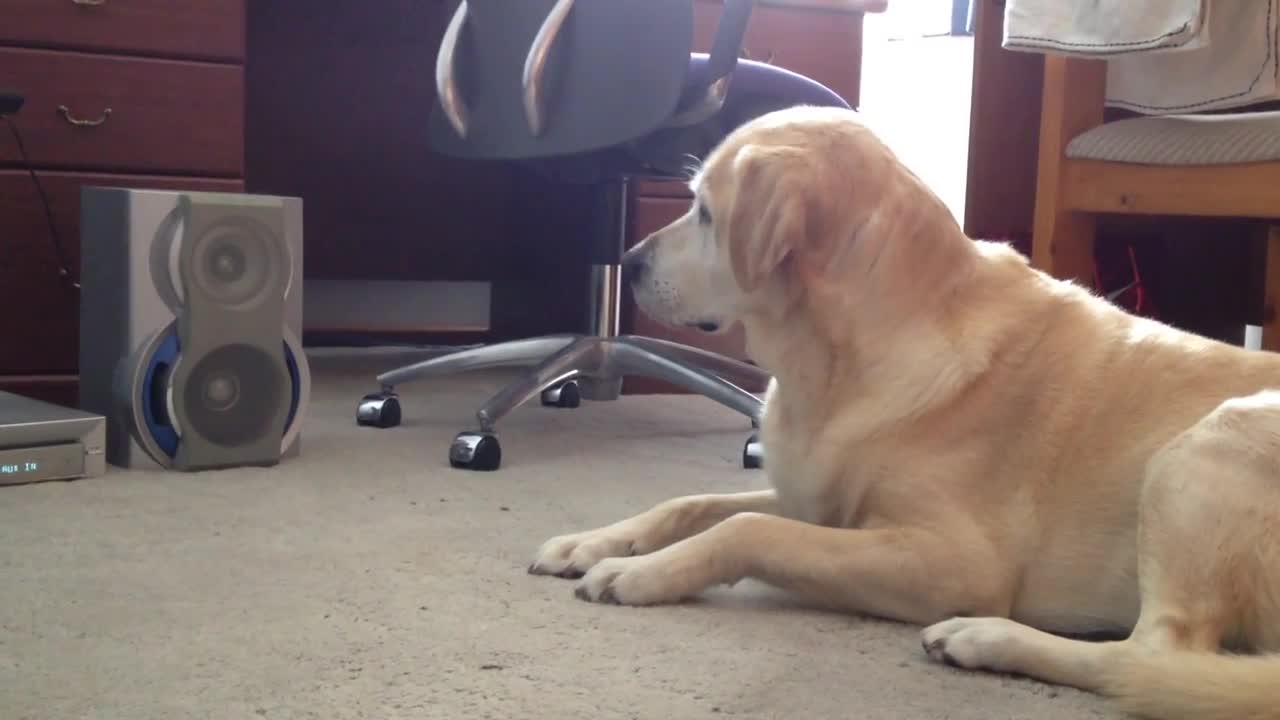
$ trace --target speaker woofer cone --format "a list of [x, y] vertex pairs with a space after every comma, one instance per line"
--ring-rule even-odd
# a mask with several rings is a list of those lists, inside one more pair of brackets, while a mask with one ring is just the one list
[[[176, 422], [174, 403], [183, 401], [188, 393], [176, 392], [172, 385], [174, 368], [183, 361], [175, 323], [170, 325], [153, 335], [128, 358], [118, 365], [114, 391], [119, 411], [128, 423], [128, 431], [150, 457], [163, 467], [171, 467], [183, 435], [183, 429]], [[287, 391], [290, 396], [288, 420], [281, 444], [281, 452], [292, 446], [300, 434], [304, 415], [309, 406], [310, 392], [310, 371], [301, 342], [291, 330], [284, 328], [282, 348], [289, 374]]]
[[268, 425], [280, 405], [288, 402], [288, 378], [280, 375], [272, 358], [259, 348], [244, 344], [232, 344], [220, 347], [200, 358], [190, 370], [187, 391], [181, 394], [185, 419], [184, 434], [196, 432], [211, 442], [226, 447], [234, 447], [254, 442], [270, 430]]
[[211, 301], [228, 306], [241, 307], [255, 305], [269, 289], [283, 287], [280, 275], [284, 272], [287, 259], [278, 251], [279, 243], [273, 242], [268, 230], [246, 218], [234, 218], [214, 225], [194, 241], [190, 278]]
[[210, 378], [202, 389], [204, 405], [207, 409], [217, 412], [230, 411], [240, 399], [240, 381], [237, 375], [223, 373]]
[[[195, 279], [214, 301], [225, 305], [256, 304], [266, 286], [275, 284], [283, 273], [283, 295], [287, 296], [292, 290], [294, 268], [290, 250], [285, 243], [279, 242], [270, 229], [252, 218], [242, 215], [234, 215], [205, 230], [199, 241], [202, 245], [213, 241], [213, 247], [197, 248]], [[176, 314], [181, 313], [186, 299], [180, 268], [183, 245], [191, 242], [189, 224], [190, 203], [180, 200], [166, 215], [157, 228], [149, 255], [150, 268], [155, 288], [167, 306]], [[202, 267], [199, 252], [207, 256]]]

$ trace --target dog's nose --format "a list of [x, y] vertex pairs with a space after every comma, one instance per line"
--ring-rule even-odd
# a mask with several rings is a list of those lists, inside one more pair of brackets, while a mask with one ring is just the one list
[[646, 242], [634, 247], [623, 255], [621, 262], [623, 279], [624, 283], [633, 283], [642, 277], [648, 267], [650, 253]]

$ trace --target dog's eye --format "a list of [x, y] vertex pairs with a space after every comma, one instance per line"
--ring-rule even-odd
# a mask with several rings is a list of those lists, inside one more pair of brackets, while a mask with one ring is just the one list
[[698, 211], [699, 215], [699, 222], [705, 225], [711, 224], [712, 218], [710, 211], [706, 206], [700, 203]]

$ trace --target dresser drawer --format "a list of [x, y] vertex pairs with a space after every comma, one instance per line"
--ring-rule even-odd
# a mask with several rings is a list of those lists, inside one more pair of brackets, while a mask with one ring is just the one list
[[[78, 352], [78, 294], [58, 279], [56, 260], [43, 207], [29, 173], [17, 170], [0, 170], [0, 242], [5, 260], [0, 263], [0, 371], [0, 376], [17, 374], [38, 375], [76, 372]], [[242, 192], [243, 182], [234, 180], [40, 172], [40, 176], [73, 277], [79, 278], [80, 188], [85, 184], [121, 187]]]
[[[54, 51], [0, 48], [0, 64], [5, 82], [27, 95], [26, 107], [13, 118], [22, 131], [31, 163], [36, 167], [230, 176], [242, 175], [244, 123], [243, 71], [241, 67], [192, 62], [127, 58]], [[12, 165], [18, 161], [18, 152], [11, 138], [0, 139], [0, 164]]]
[[170, 57], [242, 62], [245, 52], [245, 8], [243, 0], [0, 0], [0, 44], [127, 53]]
[[[859, 101], [863, 13], [840, 10], [762, 4], [758, 3], [752, 12], [740, 54], [743, 58], [773, 64], [808, 77], [830, 88], [855, 108]], [[720, 0], [699, 0], [694, 4], [695, 51], [709, 52], [723, 7]]]

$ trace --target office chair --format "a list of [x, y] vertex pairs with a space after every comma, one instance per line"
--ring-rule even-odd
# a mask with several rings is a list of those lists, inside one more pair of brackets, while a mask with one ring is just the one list
[[[640, 375], [666, 381], [705, 396], [749, 417], [756, 428], [762, 401], [740, 385], [764, 385], [769, 376], [755, 366], [696, 348], [654, 338], [620, 335], [621, 263], [625, 238], [628, 183], [633, 177], [683, 177], [692, 159], [701, 159], [737, 126], [766, 112], [800, 104], [849, 107], [840, 96], [815, 81], [787, 70], [737, 58], [754, 0], [726, 0], [710, 53], [693, 53], [693, 0], [632, 0], [613, 2], [562, 0], [461, 0], [446, 30], [436, 61], [437, 107], [429, 120], [430, 143], [436, 152], [463, 158], [530, 163], [550, 177], [592, 184], [595, 201], [591, 231], [591, 291], [588, 333], [525, 339], [457, 351], [378, 375], [381, 391], [364, 396], [357, 409], [358, 424], [386, 428], [399, 424], [402, 409], [394, 388], [408, 381], [462, 371], [508, 366], [530, 367], [527, 373], [502, 389], [476, 412], [479, 428], [459, 433], [448, 450], [451, 466], [477, 470], [497, 470], [502, 456], [494, 426], [507, 414], [540, 394], [543, 405], [575, 408], [582, 398], [604, 402], [618, 399], [624, 375]], [[764, 453], [754, 433], [743, 448], [743, 466], [761, 467]]]

